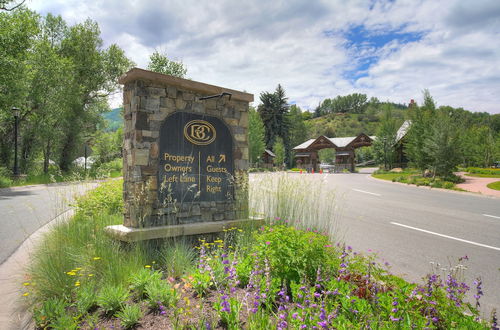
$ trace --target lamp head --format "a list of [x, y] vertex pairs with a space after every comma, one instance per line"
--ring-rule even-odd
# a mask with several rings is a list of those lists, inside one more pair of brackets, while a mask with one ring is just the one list
[[12, 107], [12, 109], [14, 117], [18, 118], [20, 115], [20, 109], [16, 107]]

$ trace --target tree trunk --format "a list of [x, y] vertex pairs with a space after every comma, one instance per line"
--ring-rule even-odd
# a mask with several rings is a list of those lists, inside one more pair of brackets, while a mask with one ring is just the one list
[[46, 175], [48, 173], [50, 157], [50, 139], [48, 139], [47, 142], [44, 152], [44, 158], [43, 171]]
[[70, 127], [66, 135], [62, 150], [61, 149], [60, 166], [61, 171], [66, 172], [68, 172], [71, 166], [72, 161], [74, 160], [73, 158], [75, 150], [76, 132], [71, 128]]

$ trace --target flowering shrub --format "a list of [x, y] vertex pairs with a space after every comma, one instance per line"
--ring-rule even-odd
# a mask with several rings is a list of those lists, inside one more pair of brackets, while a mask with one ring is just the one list
[[258, 259], [262, 261], [267, 258], [271, 269], [271, 275], [278, 278], [282, 283], [298, 282], [304, 277], [310, 282], [314, 280], [318, 269], [321, 265], [326, 265], [331, 247], [327, 236], [309, 231], [304, 231], [300, 230], [280, 224], [280, 225], [262, 227], [259, 232], [254, 235], [255, 240], [254, 251]]
[[[359, 255], [350, 247], [332, 243], [326, 235], [311, 230], [294, 228], [284, 220], [279, 220], [252, 233], [246, 233], [234, 228], [226, 230], [223, 239], [199, 242], [196, 264], [173, 272], [166, 257], [178, 253], [155, 255], [155, 251], [113, 244], [102, 232], [102, 227], [114, 220], [113, 215], [100, 215], [94, 212], [101, 205], [106, 205], [107, 193], [94, 192], [92, 198], [85, 201], [93, 211], [89, 218], [85, 209], [66, 225], [57, 228], [37, 257], [34, 269], [23, 285], [23, 296], [33, 300], [34, 318], [38, 327], [81, 328], [128, 327], [141, 322], [140, 315], [147, 315], [149, 327], [211, 329], [223, 327], [230, 329], [294, 329], [371, 328], [386, 329], [435, 328], [484, 329], [497, 327], [497, 314], [493, 314], [491, 324], [479, 318], [479, 309], [483, 292], [480, 277], [471, 286], [462, 281], [466, 256], [459, 260], [460, 265], [442, 272], [440, 266], [420, 284], [412, 284], [387, 273], [387, 269], [375, 263], [373, 256]], [[465, 299], [470, 289], [475, 296], [472, 303]], [[120, 212], [110, 203], [109, 212]], [[192, 259], [187, 253], [186, 263]]]

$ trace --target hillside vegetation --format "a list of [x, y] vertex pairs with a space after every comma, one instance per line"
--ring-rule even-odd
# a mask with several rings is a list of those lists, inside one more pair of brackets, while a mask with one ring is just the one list
[[[376, 135], [376, 132], [381, 123], [382, 112], [377, 109], [371, 109], [365, 113], [360, 114], [348, 113], [333, 113], [325, 115], [305, 121], [309, 138], [315, 138], [321, 135], [324, 135], [328, 137], [340, 137], [355, 136], [361, 133], [364, 133], [368, 135]], [[406, 118], [406, 110], [393, 109], [393, 115], [400, 126]]]

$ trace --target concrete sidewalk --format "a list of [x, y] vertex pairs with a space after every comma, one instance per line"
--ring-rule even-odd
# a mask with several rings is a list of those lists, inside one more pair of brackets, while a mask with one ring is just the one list
[[459, 188], [472, 192], [480, 193], [484, 195], [500, 197], [500, 191], [498, 190], [491, 189], [487, 187], [488, 184], [493, 182], [500, 181], [500, 178], [487, 178], [467, 176], [465, 172], [459, 172], [455, 174], [460, 175], [466, 182], [455, 185]]
[[42, 240], [45, 234], [54, 226], [71, 218], [74, 212], [70, 209], [39, 229], [28, 238], [23, 243], [5, 262], [0, 265], [0, 307], [0, 329], [5, 330], [34, 329], [35, 327], [28, 309], [27, 302], [27, 298], [23, 297], [23, 282], [27, 281], [25, 276], [32, 254], [36, 247]]

